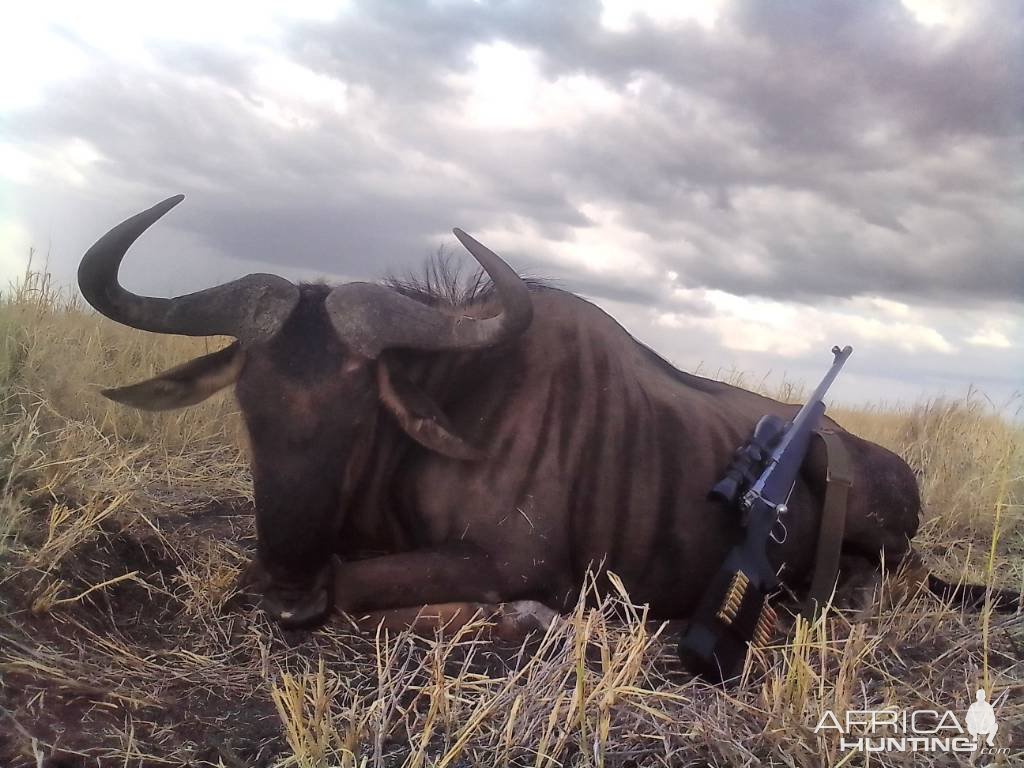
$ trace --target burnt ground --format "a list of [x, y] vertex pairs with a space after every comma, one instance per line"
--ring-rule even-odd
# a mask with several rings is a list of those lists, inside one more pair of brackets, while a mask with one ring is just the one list
[[[892, 701], [950, 707], [985, 673], [1017, 700], [1002, 721], [1001, 743], [1024, 745], [1024, 620], [1014, 616], [995, 621], [988, 639], [988, 673], [979, 664], [984, 645], [974, 617], [925, 602], [861, 626], [840, 620], [833, 628], [841, 650], [823, 661], [829, 694], [815, 697], [813, 642], [776, 655], [737, 691], [725, 693], [694, 684], [679, 668], [673, 654], [676, 626], [657, 639], [654, 624], [616, 623], [616, 608], [597, 620], [580, 613], [562, 636], [539, 650], [546, 659], [505, 699], [497, 687], [525, 665], [517, 650], [473, 642], [449, 646], [405, 636], [381, 644], [348, 628], [342, 618], [318, 631], [283, 632], [266, 621], [253, 599], [235, 586], [255, 546], [251, 508], [246, 501], [204, 502], [128, 510], [102, 518], [67, 549], [54, 545], [53, 499], [32, 508], [16, 549], [0, 561], [0, 762], [4, 768], [110, 766], [277, 766], [310, 747], [289, 732], [274, 693], [288, 674], [298, 679], [323, 661], [334, 684], [326, 696], [335, 715], [351, 725], [351, 742], [370, 765], [404, 765], [420, 746], [424, 766], [451, 752], [461, 726], [476, 710], [457, 711], [460, 699], [495, 697], [488, 715], [495, 727], [448, 765], [492, 765], [503, 728], [528, 747], [503, 755], [509, 765], [533, 764], [538, 751], [556, 752], [562, 765], [591, 764], [585, 720], [547, 738], [542, 732], [553, 710], [592, 690], [595, 728], [607, 723], [604, 765], [771, 764], [784, 753], [804, 751], [797, 765], [832, 764], [842, 758], [808, 731], [817, 709], [842, 695], [849, 704]], [[453, 709], [433, 726], [440, 700]], [[329, 761], [290, 763], [309, 766], [342, 764]], [[574, 643], [586, 671], [573, 660]], [[303, 690], [309, 705], [313, 688]]]
[[[200, 636], [204, 617], [197, 616], [182, 591], [181, 570], [196, 553], [221, 551], [229, 547], [243, 557], [251, 548], [251, 512], [243, 505], [213, 505], [196, 513], [161, 515], [158, 529], [104, 519], [90, 540], [81, 544], [50, 572], [9, 560], [2, 565], [14, 573], [0, 583], [0, 638], [4, 659], [0, 702], [7, 716], [0, 728], [0, 762], [11, 767], [35, 765], [30, 738], [61, 755], [53, 765], [93, 765], [96, 757], [132, 754], [132, 740], [144, 744], [152, 756], [187, 755], [197, 764], [216, 762], [236, 752], [244, 765], [265, 764], [278, 749], [280, 725], [272, 703], [264, 697], [240, 696], [234, 680], [205, 674], [202, 656], [184, 668], [174, 660], [193, 653], [203, 654], [207, 642]], [[233, 594], [224, 601], [216, 623], [223, 646], [245, 652], [253, 602]], [[77, 595], [95, 585], [134, 571], [136, 576], [45, 611], [33, 606], [40, 593], [40, 583], [64, 582], [66, 594]], [[31, 526], [24, 542], [31, 548], [43, 546], [43, 526]], [[208, 659], [213, 664], [249, 663], [229, 656]]]
[[[333, 670], [367, 692], [377, 689], [374, 638], [357, 633], [340, 619], [320, 631], [284, 631], [264, 619], [255, 596], [237, 589], [246, 565], [256, 549], [251, 505], [244, 501], [208, 503], [187, 512], [164, 508], [104, 519], [52, 567], [31, 555], [46, 548], [48, 510], [36, 507], [21, 537], [22, 552], [0, 558], [0, 651], [0, 766], [66, 768], [113, 765], [271, 766], [293, 755], [269, 691], [273, 675], [297, 662], [326, 657]], [[515, 665], [519, 649], [494, 645], [470, 659], [456, 647], [443, 662], [453, 676], [465, 671], [467, 660], [476, 675], [501, 675]], [[399, 725], [380, 739], [385, 764], [401, 764], [408, 751], [409, 734]], [[60, 584], [60, 604], [44, 606], [39, 601], [51, 584]], [[420, 657], [429, 650], [426, 639], [414, 652]], [[415, 690], [407, 690], [404, 699], [416, 699]]]

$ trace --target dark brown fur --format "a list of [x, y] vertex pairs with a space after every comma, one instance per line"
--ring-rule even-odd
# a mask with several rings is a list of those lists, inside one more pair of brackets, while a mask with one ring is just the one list
[[[693, 608], [711, 575], [740, 534], [737, 513], [706, 497], [763, 414], [791, 417], [797, 409], [728, 385], [681, 372], [638, 342], [601, 309], [570, 293], [523, 281], [499, 256], [458, 228], [452, 232], [489, 276], [461, 282], [443, 259], [430, 263], [423, 281], [297, 286], [276, 275], [255, 274], [170, 300], [139, 296], [120, 287], [117, 274], [127, 250], [144, 231], [184, 199], [177, 194], [119, 223], [86, 251], [79, 266], [79, 286], [86, 301], [115, 322], [159, 333], [234, 336], [238, 343], [138, 384], [103, 392], [130, 406], [159, 411], [193, 404], [233, 382], [251, 439], [258, 540], [265, 606], [284, 625], [321, 621], [332, 605], [351, 611], [384, 611], [434, 604], [437, 616], [467, 615], [450, 604], [519, 602], [509, 615], [543, 623], [535, 601], [561, 610], [574, 603], [588, 568], [616, 572], [635, 600], [649, 604], [655, 617], [685, 616]], [[832, 426], [849, 449], [854, 473], [843, 543], [844, 562], [897, 565], [906, 562], [921, 507], [913, 473], [897, 455]], [[794, 587], [807, 581], [818, 531], [826, 468], [821, 446], [814, 444], [788, 502], [788, 539], [769, 553]]]
[[[261, 562], [270, 574], [269, 605], [316, 619], [302, 604], [329, 583], [335, 605], [346, 610], [380, 610], [436, 603], [535, 600], [562, 610], [574, 602], [587, 569], [600, 564], [619, 575], [636, 601], [649, 603], [655, 616], [685, 616], [738, 534], [737, 513], [705, 498], [763, 413], [791, 416], [796, 409], [738, 388], [678, 371], [638, 342], [598, 307], [560, 290], [533, 285], [534, 321], [520, 338], [491, 350], [451, 353], [390, 351], [374, 362], [349, 355], [331, 331], [322, 304], [326, 286], [304, 286], [297, 310], [271, 342], [249, 347], [236, 390], [251, 436]], [[843, 431], [855, 470], [844, 550], [892, 565], [904, 558], [917, 528], [920, 505], [914, 476], [900, 457]], [[385, 366], [446, 414], [451, 431], [486, 454], [482, 460], [461, 460], [421, 447], [380, 400], [375, 366]], [[815, 447], [790, 500], [789, 538], [772, 554], [791, 584], [799, 587], [809, 576], [824, 487], [824, 458]], [[471, 307], [485, 314], [487, 294], [477, 289]], [[405, 286], [407, 294], [445, 303], [442, 297]]]

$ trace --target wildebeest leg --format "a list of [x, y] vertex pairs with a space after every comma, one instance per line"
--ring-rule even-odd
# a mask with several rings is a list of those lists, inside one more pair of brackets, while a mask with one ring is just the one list
[[375, 611], [457, 602], [499, 603], [503, 595], [500, 579], [488, 556], [474, 549], [434, 549], [408, 552], [352, 561], [333, 560], [335, 608], [346, 612]]
[[498, 604], [471, 602], [447, 603], [346, 615], [348, 619], [362, 632], [373, 632], [380, 628], [394, 632], [409, 630], [419, 635], [432, 636], [439, 632], [446, 637], [453, 637], [466, 626], [476, 621], [481, 621], [481, 636], [486, 639], [498, 639], [509, 642], [520, 642], [533, 632], [545, 632], [558, 613], [536, 601], [525, 600]]
[[836, 608], [847, 611], [854, 611], [859, 615], [866, 614], [876, 599], [882, 583], [882, 573], [878, 566], [870, 559], [861, 555], [844, 553], [840, 559], [839, 575], [833, 602]]
[[867, 620], [880, 610], [890, 610], [902, 600], [926, 589], [928, 572], [916, 554], [912, 550], [909, 555], [894, 564], [886, 562], [879, 564], [872, 558], [857, 553], [843, 553], [840, 562], [840, 571], [834, 604], [838, 608], [854, 612], [857, 620]]

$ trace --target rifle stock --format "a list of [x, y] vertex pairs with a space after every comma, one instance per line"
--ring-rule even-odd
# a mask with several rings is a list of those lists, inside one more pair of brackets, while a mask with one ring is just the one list
[[825, 410], [822, 399], [853, 350], [848, 346], [842, 349], [833, 347], [833, 365], [792, 422], [780, 428], [778, 419], [767, 415], [759, 422], [749, 442], [738, 450], [724, 478], [713, 487], [709, 495], [742, 512], [743, 538], [731, 550], [711, 581], [677, 647], [680, 657], [689, 670], [716, 684], [739, 676], [750, 644], [764, 646], [773, 636], [776, 616], [767, 599], [781, 583], [768, 557], [769, 542], [783, 543], [786, 536], [784, 517], [788, 512], [787, 501], [807, 452], [812, 433], [818, 426]]

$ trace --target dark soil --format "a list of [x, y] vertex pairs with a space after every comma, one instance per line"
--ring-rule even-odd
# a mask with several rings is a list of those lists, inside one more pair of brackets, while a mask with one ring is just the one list
[[[102, 522], [97, 536], [81, 544], [49, 574], [8, 557], [0, 566], [6, 575], [0, 583], [0, 763], [5, 768], [37, 767], [32, 740], [50, 768], [104, 765], [104, 755], [131, 753], [131, 740], [146, 746], [130, 766], [167, 764], [146, 758], [188, 757], [192, 765], [264, 765], [279, 749], [280, 723], [268, 696], [240, 698], [220, 679], [160, 679], [150, 692], [141, 686], [155, 674], [145, 669], [136, 681], [131, 668], [187, 649], [202, 627], [180, 599], [179, 570], [191, 555], [207, 546], [233, 545], [241, 552], [251, 551], [251, 509], [219, 504], [192, 514], [165, 513], [158, 518], [159, 533], [137, 519]], [[33, 613], [32, 606], [42, 584], [57, 578], [67, 583], [63, 594], [76, 595], [96, 584], [136, 570], [140, 579], [123, 581], [45, 613]], [[243, 634], [253, 600], [235, 599], [225, 609], [238, 615], [218, 617], [218, 627], [228, 630], [225, 645], [232, 645], [231, 633]], [[43, 542], [42, 514], [39, 526], [28, 528], [22, 541], [30, 551]], [[123, 669], [112, 669], [111, 660], [116, 659]]]

